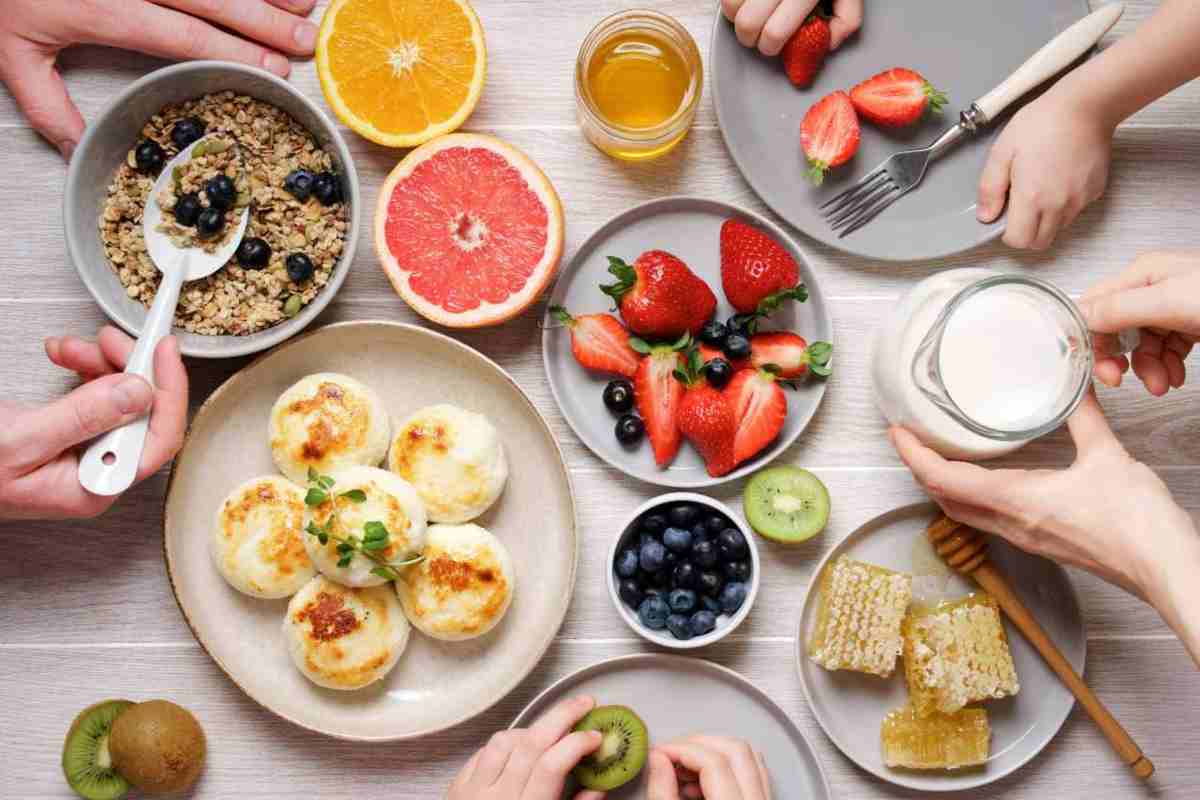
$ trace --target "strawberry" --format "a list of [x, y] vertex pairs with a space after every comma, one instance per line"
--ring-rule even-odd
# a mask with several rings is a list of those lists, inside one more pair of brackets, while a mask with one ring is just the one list
[[635, 339], [636, 346], [645, 348], [646, 354], [639, 364], [634, 380], [634, 395], [638, 411], [644, 421], [657, 464], [661, 469], [671, 463], [680, 448], [682, 437], [677, 420], [684, 389], [673, 373], [683, 364], [680, 350], [688, 344], [690, 336], [674, 343], [652, 346]]
[[677, 420], [679, 430], [700, 454], [710, 475], [716, 477], [726, 474], [736, 466], [734, 455], [734, 440], [737, 424], [733, 409], [722, 392], [709, 385], [701, 375], [701, 362], [699, 352], [693, 348], [688, 353], [682, 366], [674, 373], [681, 386], [687, 386], [680, 403]]
[[809, 109], [801, 123], [801, 146], [810, 166], [807, 175], [815, 185], [820, 185], [827, 170], [845, 163], [857, 152], [860, 140], [860, 129], [854, 106], [846, 93], [839, 90], [821, 99]]
[[799, 266], [789, 252], [773, 238], [757, 228], [736, 219], [728, 219], [723, 223], [720, 234], [720, 265], [723, 290], [731, 305], [739, 312], [760, 314], [767, 317], [783, 299], [796, 299], [802, 302], [807, 299], [807, 291], [799, 281]]
[[631, 330], [640, 335], [657, 339], [674, 339], [685, 333], [697, 334], [716, 309], [716, 297], [706, 283], [692, 272], [683, 261], [665, 251], [653, 250], [641, 254], [632, 266], [617, 257], [609, 257], [609, 272], [617, 278], [617, 283], [601, 286], [602, 290], [617, 302], [622, 317]]
[[587, 369], [633, 377], [637, 371], [641, 357], [630, 345], [631, 335], [621, 322], [609, 314], [598, 313], [573, 317], [563, 306], [553, 305], [549, 309], [550, 313], [570, 330], [572, 338], [572, 351], [577, 361]]
[[905, 127], [918, 121], [927, 110], [940, 114], [948, 99], [946, 94], [936, 89], [917, 72], [903, 68], [893, 68], [877, 75], [855, 86], [850, 93], [850, 99], [857, 113], [863, 118], [878, 125], [889, 128]]
[[781, 53], [784, 69], [791, 82], [797, 87], [805, 88], [811, 85], [830, 50], [831, 44], [831, 31], [828, 19], [813, 13], [796, 31], [785, 44]]
[[787, 400], [783, 389], [778, 385], [777, 376], [771, 369], [751, 369], [738, 371], [724, 390], [724, 395], [734, 411], [737, 427], [734, 442], [734, 462], [739, 464], [758, 454], [774, 440], [783, 426], [787, 413]]
[[779, 377], [790, 379], [802, 377], [810, 371], [818, 376], [826, 377], [832, 373], [828, 364], [832, 353], [832, 344], [818, 340], [810, 346], [804, 338], [793, 332], [774, 331], [755, 334], [751, 339], [751, 364], [759, 369], [775, 367]]

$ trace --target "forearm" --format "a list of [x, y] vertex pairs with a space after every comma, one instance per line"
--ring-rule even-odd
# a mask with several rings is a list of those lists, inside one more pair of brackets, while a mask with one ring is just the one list
[[1200, 665], [1200, 579], [1200, 536], [1194, 523], [1184, 514], [1185, 523], [1164, 545], [1145, 569], [1143, 584], [1147, 598], [1181, 640], [1199, 667]]
[[1200, 3], [1195, 0], [1164, 0], [1159, 9], [1130, 35], [1123, 38], [1063, 78], [1051, 91], [1068, 102], [1095, 112], [1113, 127], [1165, 94], [1200, 75]]

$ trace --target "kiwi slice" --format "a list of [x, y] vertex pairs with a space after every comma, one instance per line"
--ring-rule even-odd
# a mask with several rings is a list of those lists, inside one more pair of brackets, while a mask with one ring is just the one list
[[573, 771], [574, 776], [583, 787], [598, 791], [607, 791], [615, 789], [636, 778], [643, 768], [648, 754], [649, 739], [646, 727], [641, 718], [630, 708], [618, 705], [596, 707], [575, 725], [574, 731], [599, 731], [602, 735], [602, 742], [598, 749], [580, 762]]
[[114, 768], [109, 748], [110, 731], [116, 719], [134, 704], [130, 700], [114, 699], [92, 705], [78, 714], [68, 731], [63, 748], [62, 765], [65, 778], [72, 789], [85, 800], [117, 800], [125, 796], [131, 786]]
[[130, 707], [112, 726], [109, 743], [113, 764], [128, 781], [144, 793], [153, 794], [183, 791], [196, 782], [202, 770], [206, 754], [206, 739], [200, 724], [189, 711], [167, 700], [150, 700]]
[[804, 542], [824, 529], [830, 513], [830, 498], [825, 485], [809, 471], [793, 466], [784, 465], [761, 470], [751, 478], [744, 491], [743, 504], [747, 520], [756, 532], [768, 539], [785, 544]]

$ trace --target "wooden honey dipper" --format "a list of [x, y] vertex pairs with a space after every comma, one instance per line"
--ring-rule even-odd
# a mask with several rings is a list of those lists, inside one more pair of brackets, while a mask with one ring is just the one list
[[986, 535], [943, 515], [928, 527], [927, 535], [938, 555], [950, 566], [962, 574], [970, 576], [993, 597], [1009, 618], [1037, 650], [1095, 722], [1118, 755], [1139, 779], [1148, 779], [1154, 772], [1154, 766], [1126, 731], [1077, 673], [1024, 604], [1013, 591], [1007, 580], [988, 559]]

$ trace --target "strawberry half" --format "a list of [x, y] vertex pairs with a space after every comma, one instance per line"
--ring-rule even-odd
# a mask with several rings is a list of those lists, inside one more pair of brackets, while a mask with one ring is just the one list
[[783, 66], [790, 81], [797, 87], [805, 88], [811, 85], [830, 51], [831, 43], [831, 30], [828, 20], [821, 16], [813, 14], [796, 31], [785, 44], [781, 52]]
[[683, 363], [681, 349], [687, 346], [688, 337], [673, 344], [650, 346], [640, 340], [634, 340], [636, 346], [645, 348], [646, 354], [640, 363], [634, 377], [634, 395], [638, 411], [644, 422], [657, 465], [661, 468], [669, 465], [676, 455], [682, 442], [682, 435], [677, 421], [684, 388], [674, 375]]
[[751, 339], [751, 365], [761, 369], [774, 367], [779, 377], [790, 379], [802, 377], [809, 372], [822, 377], [831, 375], [829, 364], [832, 353], [832, 344], [818, 340], [810, 346], [804, 338], [793, 332], [773, 331], [755, 334]]
[[[789, 252], [772, 237], [755, 227], [736, 219], [729, 219], [723, 223], [720, 234], [720, 262], [723, 291], [730, 303], [738, 312], [768, 316], [783, 299], [796, 299], [802, 302], [807, 299], [807, 291], [800, 282], [799, 266]], [[773, 296], [767, 308], [761, 307]]]
[[948, 101], [947, 95], [938, 90], [916, 71], [904, 68], [893, 68], [877, 75], [855, 86], [850, 93], [850, 98], [855, 109], [861, 117], [882, 127], [893, 128], [905, 127], [916, 122], [928, 111], [939, 114]]
[[734, 456], [734, 440], [737, 424], [734, 412], [723, 393], [709, 385], [701, 375], [701, 363], [698, 351], [692, 348], [675, 374], [681, 387], [686, 387], [679, 407], [678, 426], [682, 434], [700, 454], [710, 475], [716, 477], [727, 474], [737, 465]]
[[548, 309], [552, 315], [570, 330], [572, 338], [572, 351], [577, 362], [587, 369], [633, 377], [637, 371], [641, 357], [630, 345], [631, 335], [621, 322], [609, 314], [592, 314], [573, 317], [563, 306], [553, 305]]
[[768, 369], [744, 369], [736, 373], [723, 392], [734, 412], [737, 423], [734, 445], [734, 462], [739, 464], [755, 456], [769, 445], [778, 435], [784, 424], [787, 413], [787, 400], [774, 372]]
[[617, 278], [617, 283], [601, 286], [602, 290], [616, 301], [622, 317], [634, 333], [656, 339], [674, 339], [685, 333], [697, 334], [716, 309], [716, 297], [706, 283], [690, 270], [682, 260], [662, 250], [652, 250], [641, 254], [631, 266], [617, 257], [609, 257], [609, 272]]
[[850, 98], [844, 91], [837, 91], [819, 100], [809, 109], [801, 123], [801, 146], [810, 166], [807, 175], [814, 185], [821, 185], [827, 170], [845, 163], [857, 152], [860, 141], [860, 128], [855, 110]]

